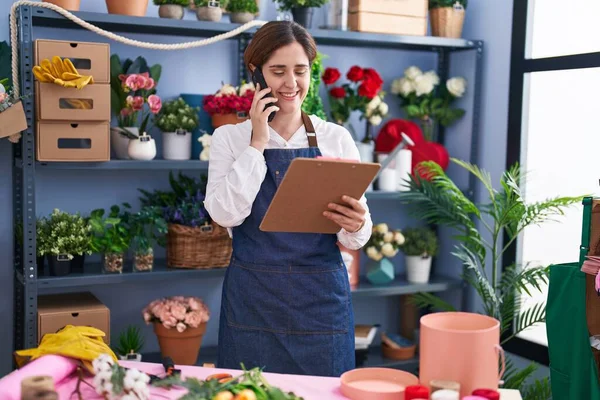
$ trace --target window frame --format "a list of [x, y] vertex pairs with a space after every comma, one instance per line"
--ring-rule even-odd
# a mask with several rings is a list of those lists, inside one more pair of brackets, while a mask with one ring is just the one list
[[[533, 18], [532, 12], [534, 0], [513, 1], [513, 7], [509, 93], [506, 156], [506, 169], [521, 161], [524, 97], [526, 90], [527, 73], [536, 72], [577, 69], [600, 67], [600, 52], [596, 52], [531, 59], [526, 54], [528, 46], [531, 41], [529, 36], [532, 30], [528, 33], [528, 27]], [[547, 346], [516, 336], [503, 346], [506, 351], [547, 366], [549, 365], [549, 356]], [[509, 246], [504, 255], [503, 261], [503, 268], [516, 262], [519, 248], [520, 241], [516, 240]], [[503, 241], [507, 241], [506, 234]]]

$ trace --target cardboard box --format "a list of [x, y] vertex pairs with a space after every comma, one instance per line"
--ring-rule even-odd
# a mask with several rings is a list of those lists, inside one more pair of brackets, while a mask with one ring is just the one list
[[348, 28], [353, 31], [402, 35], [418, 36], [425, 36], [427, 32], [427, 19], [407, 16], [403, 16], [388, 14], [365, 13], [361, 12], [348, 14]]
[[81, 89], [67, 88], [51, 83], [45, 83], [35, 82], [36, 117], [37, 121], [110, 121], [111, 117], [110, 100], [110, 84], [93, 84], [85, 86]]
[[57, 122], [38, 122], [36, 127], [37, 157], [37, 161], [44, 161], [73, 162], [79, 161], [84, 162], [101, 162], [110, 160], [110, 124], [107, 122], [83, 122], [79, 123]]
[[18, 101], [19, 102], [15, 103], [10, 107], [0, 113], [0, 138], [6, 137], [26, 130], [28, 126], [22, 102]]
[[349, 0], [349, 12], [354, 13], [361, 12], [409, 16], [421, 18], [427, 18], [428, 12], [428, 0]]
[[35, 41], [34, 61], [35, 65], [39, 65], [42, 59], [52, 60], [53, 56], [58, 56], [62, 58], [69, 58], [73, 63], [78, 72], [82, 75], [92, 75], [95, 83], [110, 83], [110, 47], [108, 43], [100, 43], [39, 39]]
[[110, 345], [110, 310], [88, 291], [84, 293], [74, 293], [55, 295], [39, 296], [38, 301], [38, 343], [40, 342], [43, 335], [49, 333], [55, 333], [66, 325], [83, 326], [91, 326], [103, 331], [106, 335], [103, 340], [106, 344]]

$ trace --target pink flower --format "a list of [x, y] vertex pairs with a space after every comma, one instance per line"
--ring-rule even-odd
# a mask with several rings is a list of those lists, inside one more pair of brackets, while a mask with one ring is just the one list
[[186, 326], [185, 324], [180, 322], [176, 326], [177, 331], [181, 333], [185, 331], [186, 330]]
[[185, 323], [190, 326], [190, 327], [195, 328], [199, 326], [199, 324], [203, 322], [203, 317], [201, 312], [199, 311], [190, 311], [185, 317]]
[[171, 312], [174, 318], [175, 318], [179, 321], [185, 320], [184, 319], [186, 315], [186, 307], [181, 304], [177, 303], [178, 304], [174, 304], [171, 308]]
[[140, 83], [145, 83], [140, 81], [137, 74], [131, 74], [126, 77], [125, 82], [125, 86], [130, 89], [134, 91], [135, 91], [141, 88]]
[[147, 324], [148, 323], [151, 321], [151, 314], [148, 312], [144, 312], [143, 315], [144, 320]]
[[120, 114], [122, 117], [126, 117], [130, 115], [132, 112], [133, 111], [129, 108], [123, 108], [120, 113]]
[[128, 95], [126, 99], [126, 105], [128, 106], [132, 106], [134, 102], [134, 100], [133, 96], [129, 95]]
[[142, 88], [146, 90], [148, 90], [153, 89], [155, 85], [155, 81], [151, 78], [148, 72], [145, 72], [140, 74], [140, 75], [144, 80], [144, 84]]
[[190, 309], [196, 311], [196, 310], [200, 310], [202, 308], [202, 304], [196, 299], [194, 298], [189, 298], [189, 305]]
[[186, 301], [184, 296], [175, 296], [170, 299], [174, 302], [175, 302], [179, 303], [184, 302]]
[[134, 111], [138, 111], [142, 110], [144, 103], [144, 98], [141, 96], [135, 96], [133, 99], [132, 107]]
[[148, 98], [148, 102], [150, 109], [150, 111], [154, 114], [158, 113], [160, 110], [162, 106], [161, 100], [159, 96], [155, 95], [150, 95]]

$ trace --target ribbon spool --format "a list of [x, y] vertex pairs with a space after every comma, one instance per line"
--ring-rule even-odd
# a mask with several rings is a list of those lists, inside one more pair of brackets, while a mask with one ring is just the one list
[[445, 389], [441, 389], [432, 393], [431, 398], [431, 400], [459, 400], [459, 392], [454, 390]]
[[32, 376], [24, 378], [21, 382], [21, 400], [51, 400], [58, 399], [58, 395], [55, 391], [54, 381], [51, 376]]
[[431, 382], [430, 380], [430, 385], [432, 393], [433, 393], [439, 390], [443, 390], [444, 389], [453, 391], [460, 392], [460, 385], [459, 383], [454, 381], [432, 380]]
[[410, 385], [412, 386], [407, 386], [405, 389], [405, 400], [410, 400], [429, 399], [429, 389], [426, 387], [422, 385]]
[[490, 400], [500, 400], [500, 394], [496, 390], [490, 389], [477, 389], [472, 392], [472, 395], [479, 396], [485, 399]]

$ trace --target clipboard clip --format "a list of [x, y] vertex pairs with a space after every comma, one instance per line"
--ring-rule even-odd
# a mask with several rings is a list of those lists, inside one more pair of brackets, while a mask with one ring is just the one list
[[396, 155], [400, 150], [404, 148], [408, 145], [413, 146], [415, 145], [414, 141], [407, 135], [403, 131], [401, 134], [402, 140], [387, 156], [381, 163], [381, 167], [373, 179], [373, 181], [378, 178], [381, 173], [392, 161]]

